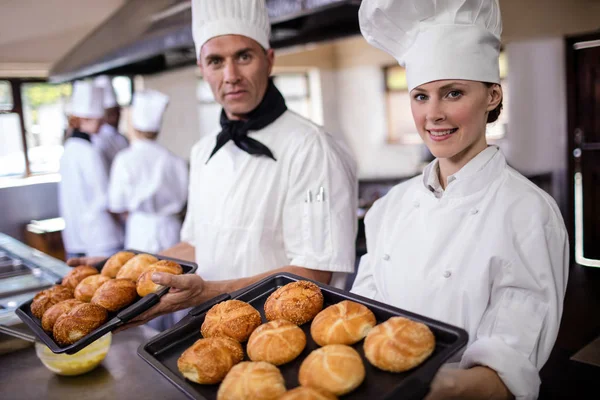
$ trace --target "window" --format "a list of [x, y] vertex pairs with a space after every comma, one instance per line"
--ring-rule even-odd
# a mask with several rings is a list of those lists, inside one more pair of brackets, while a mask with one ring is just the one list
[[[420, 144], [422, 141], [418, 133], [413, 120], [410, 105], [410, 96], [407, 87], [406, 74], [404, 68], [398, 65], [388, 67], [384, 68], [387, 101], [388, 127], [388, 142], [402, 144]], [[508, 112], [509, 90], [506, 79], [507, 71], [507, 64], [505, 52], [501, 51], [499, 61], [501, 83], [504, 95], [503, 100], [503, 109], [498, 120], [492, 124], [488, 124], [486, 136], [490, 140], [494, 140], [503, 138], [505, 134], [509, 116]]]
[[[38, 81], [16, 80], [0, 80], [0, 177], [24, 177], [37, 174], [58, 172], [63, 149], [64, 135], [67, 125], [66, 106], [70, 99], [72, 88], [72, 83], [54, 84]], [[132, 84], [129, 77], [118, 76], [111, 79], [117, 95], [117, 100], [121, 106], [127, 106], [131, 102], [132, 92]], [[17, 93], [14, 99], [12, 93]]]

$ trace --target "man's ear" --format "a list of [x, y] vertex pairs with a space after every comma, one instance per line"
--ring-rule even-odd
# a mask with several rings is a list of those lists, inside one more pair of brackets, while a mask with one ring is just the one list
[[503, 97], [503, 93], [501, 85], [497, 84], [493, 84], [492, 86], [488, 88], [488, 103], [487, 110], [488, 112], [494, 110], [502, 101]]
[[268, 68], [269, 76], [271, 75], [274, 64], [275, 56], [274, 51], [273, 49], [269, 49], [266, 51], [266, 55], [268, 64]]

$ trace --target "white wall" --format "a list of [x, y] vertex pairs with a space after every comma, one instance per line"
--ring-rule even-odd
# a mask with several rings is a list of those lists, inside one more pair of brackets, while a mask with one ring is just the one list
[[158, 90], [170, 96], [170, 102], [164, 117], [162, 129], [158, 139], [160, 143], [176, 154], [189, 161], [191, 147], [200, 139], [201, 133], [199, 125], [196, 92], [196, 85], [197, 79], [196, 74], [197, 68], [193, 66], [154, 75], [145, 75], [143, 81], [144, 88]]

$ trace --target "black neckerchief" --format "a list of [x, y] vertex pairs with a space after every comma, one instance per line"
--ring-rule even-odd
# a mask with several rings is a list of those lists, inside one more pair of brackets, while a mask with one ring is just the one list
[[248, 136], [248, 132], [259, 130], [269, 125], [282, 115], [287, 109], [284, 98], [276, 87], [271, 78], [264, 96], [260, 104], [253, 110], [247, 114], [247, 120], [243, 121], [232, 121], [228, 119], [224, 110], [221, 111], [220, 122], [222, 130], [217, 136], [216, 144], [207, 162], [211, 159], [214, 154], [230, 140], [234, 142], [238, 148], [252, 155], [259, 156], [266, 156], [276, 161], [274, 156], [268, 147], [256, 140]]
[[83, 139], [89, 142], [91, 142], [91, 139], [89, 134], [79, 131], [81, 130], [76, 129], [74, 130], [73, 131], [71, 137], [74, 138], [78, 138]]

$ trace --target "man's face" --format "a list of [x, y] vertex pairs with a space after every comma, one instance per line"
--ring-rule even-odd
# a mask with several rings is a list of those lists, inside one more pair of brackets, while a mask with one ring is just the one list
[[118, 128], [120, 119], [120, 107], [112, 107], [114, 108], [106, 109], [105, 112], [104, 121], [108, 124], [114, 126], [112, 127]]
[[258, 106], [264, 96], [273, 65], [274, 53], [272, 49], [265, 51], [255, 40], [239, 35], [226, 35], [213, 38], [205, 43], [202, 47], [198, 64], [201, 70], [203, 77], [209, 84], [216, 100], [224, 109], [229, 119], [244, 119], [247, 114]]

